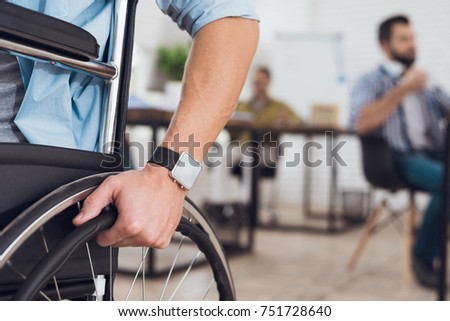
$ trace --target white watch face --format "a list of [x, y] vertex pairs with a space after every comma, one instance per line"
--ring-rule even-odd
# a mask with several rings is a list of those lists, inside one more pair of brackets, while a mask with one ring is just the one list
[[195, 181], [199, 175], [202, 169], [201, 163], [199, 163], [191, 156], [185, 152], [181, 154], [181, 155], [177, 163], [169, 175], [174, 179], [186, 189], [189, 190], [191, 189]]

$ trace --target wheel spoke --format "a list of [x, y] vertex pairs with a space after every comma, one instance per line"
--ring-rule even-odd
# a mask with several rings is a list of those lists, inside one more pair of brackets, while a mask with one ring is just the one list
[[146, 294], [145, 296], [146, 287], [145, 289], [146, 275], [145, 277], [146, 269], [146, 260], [145, 249], [143, 246], [141, 249], [141, 261], [143, 265], [142, 272], [142, 291], [141, 300], [144, 301], [146, 300]]
[[[17, 275], [24, 281], [26, 281], [27, 280], [26, 276], [22, 273], [13, 265], [11, 261], [7, 261], [6, 265], [10, 270], [11, 271]], [[44, 292], [40, 290], [39, 293], [44, 299], [48, 301], [52, 301]]]
[[204, 301], [209, 293], [212, 287], [215, 282], [215, 281], [214, 277], [210, 282], [203, 296], [202, 297], [201, 301]]
[[191, 262], [185, 273], [182, 278], [178, 284], [176, 288], [169, 299], [169, 301], [173, 301], [172, 300], [185, 280], [187, 276], [191, 270], [193, 266], [198, 258], [202, 253], [200, 250]]
[[113, 257], [113, 249], [110, 245], [109, 250], [109, 273], [109, 301], [112, 301], [113, 299]]
[[88, 256], [90, 267], [92, 279], [93, 283], [94, 283], [95, 291], [96, 300], [98, 299], [99, 295], [100, 291], [99, 293], [97, 286], [97, 283], [95, 279], [95, 276], [93, 264], [90, 251], [89, 244], [87, 243], [85, 243]]
[[[45, 235], [44, 228], [42, 227], [41, 226], [40, 230], [42, 237], [43, 242], [46, 253], [48, 254], [49, 252], [48, 244]], [[58, 298], [59, 301], [63, 300], [62, 299], [60, 292], [60, 291], [57, 280], [55, 274], [53, 277], [53, 283], [54, 283]]]
[[[139, 275], [143, 266], [143, 260], [141, 260], [140, 264], [134, 278], [132, 283], [130, 287], [126, 296], [125, 301], [128, 301], [129, 298], [136, 282]], [[150, 249], [151, 248], [147, 248], [147, 249], [145, 252], [144, 259], [146, 258]]]
[[164, 287], [160, 296], [159, 301], [162, 301], [164, 295], [166, 291], [172, 274], [175, 266], [178, 259], [181, 248], [186, 237], [184, 236], [183, 236], [178, 246], [177, 251], [176, 253], [170, 269], [167, 277], [165, 283]]

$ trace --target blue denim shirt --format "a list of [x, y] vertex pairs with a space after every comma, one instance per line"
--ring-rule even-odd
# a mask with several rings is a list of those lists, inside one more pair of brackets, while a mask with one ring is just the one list
[[[101, 149], [99, 145], [100, 122], [102, 113], [103, 89], [104, 84], [102, 80], [78, 73], [67, 71], [51, 65], [20, 58], [19, 61], [26, 92], [24, 99], [15, 120], [18, 127], [30, 143], [97, 151]], [[110, 31], [113, 6], [111, 0], [39, 0], [10, 0], [10, 2], [47, 14], [80, 26], [95, 36], [101, 48], [100, 57], [104, 58], [107, 50], [106, 46]], [[247, 0], [156, 0], [158, 7], [183, 29], [193, 36], [205, 25], [218, 19], [233, 16], [258, 20], [257, 16]]]

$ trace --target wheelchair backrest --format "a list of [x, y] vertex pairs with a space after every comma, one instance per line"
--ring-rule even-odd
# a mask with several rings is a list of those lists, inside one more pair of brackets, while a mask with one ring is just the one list
[[[123, 140], [125, 128], [134, 34], [134, 28], [137, 0], [107, 0], [113, 4], [113, 25], [108, 42], [109, 49], [104, 61], [97, 60], [97, 44], [89, 33], [80, 28], [36, 12], [30, 12], [11, 4], [0, 2], [0, 50], [36, 61], [58, 66], [67, 70], [75, 71], [103, 79], [105, 83], [105, 91], [102, 108], [102, 121], [99, 144], [101, 149], [94, 151], [87, 151], [58, 147], [29, 144], [0, 143], [0, 230], [20, 212], [32, 203], [62, 185], [92, 174], [123, 170]], [[53, 30], [50, 34], [44, 35], [40, 31]]]

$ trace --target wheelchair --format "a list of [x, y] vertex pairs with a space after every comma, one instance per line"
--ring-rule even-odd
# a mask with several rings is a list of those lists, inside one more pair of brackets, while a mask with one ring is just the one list
[[[118, 277], [122, 250], [115, 248], [100, 248], [95, 241], [95, 236], [103, 230], [111, 227], [118, 215], [113, 205], [106, 207], [98, 217], [77, 228], [72, 225], [71, 220], [79, 211], [84, 200], [106, 178], [124, 170], [124, 137], [133, 45], [134, 24], [137, 0], [112, 0], [114, 8], [112, 39], [113, 45], [107, 62], [98, 61], [98, 45], [95, 38], [83, 29], [58, 19], [5, 2], [0, 2], [0, 15], [10, 19], [0, 19], [0, 50], [14, 55], [52, 64], [68, 70], [102, 78], [106, 85], [106, 97], [103, 116], [102, 142], [105, 147], [102, 153], [41, 145], [0, 143], [0, 300], [183, 300], [235, 300], [235, 292], [231, 274], [223, 249], [207, 219], [189, 199], [185, 200], [181, 221], [169, 247], [172, 258], [168, 271], [159, 288], [147, 286], [146, 272], [147, 257], [153, 249], [143, 248], [133, 276]], [[201, 268], [201, 282], [197, 279], [189, 283], [188, 279], [200, 263], [204, 263]], [[190, 255], [183, 272], [176, 272], [178, 259]]]

